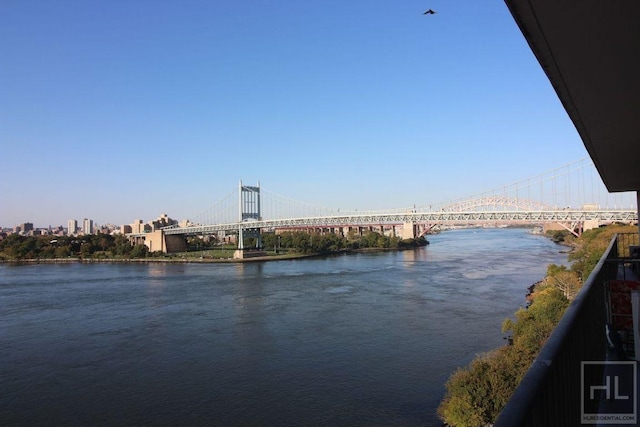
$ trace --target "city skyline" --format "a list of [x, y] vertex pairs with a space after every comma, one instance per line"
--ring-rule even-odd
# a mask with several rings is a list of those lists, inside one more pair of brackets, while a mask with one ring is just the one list
[[90, 4], [78, 1], [34, 4], [12, 1], [0, 5], [1, 47], [5, 60], [0, 75], [3, 92], [0, 108], [3, 171], [0, 225], [8, 227], [28, 221], [39, 227], [64, 224], [71, 218], [93, 218], [96, 223], [130, 224], [137, 218], [149, 220], [164, 212], [180, 220], [193, 217], [223, 198], [241, 180], [262, 185], [297, 200], [342, 209], [385, 209], [442, 202], [476, 193], [534, 175], [587, 155], [581, 140], [503, 2], [479, 4], [470, 0], [433, 5], [438, 14], [426, 16], [419, 2], [397, 4], [379, 1], [267, 4], [255, 1], [230, 3], [195, 1], [183, 4], [149, 2]]
[[111, 234], [120, 229], [123, 224], [114, 224], [110, 223], [100, 224], [95, 223], [92, 219], [84, 218], [80, 224], [77, 219], [73, 219], [66, 220], [66, 224], [60, 224], [36, 225], [28, 221], [10, 226], [0, 224], [0, 232], [18, 233], [24, 235], [38, 235], [42, 234], [49, 235], [71, 235], [105, 233]]

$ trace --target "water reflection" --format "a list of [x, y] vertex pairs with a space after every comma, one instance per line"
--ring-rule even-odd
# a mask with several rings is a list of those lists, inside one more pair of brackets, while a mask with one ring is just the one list
[[400, 252], [400, 255], [405, 267], [419, 267], [423, 265], [427, 262], [431, 260], [430, 251], [429, 246], [425, 246], [417, 248], [405, 250]]
[[256, 277], [261, 277], [263, 274], [265, 262], [242, 262], [234, 264], [236, 274], [239, 278]]
[[166, 278], [168, 274], [167, 270], [168, 266], [164, 263], [150, 263], [146, 265], [149, 278], [148, 284], [153, 287], [163, 285]]

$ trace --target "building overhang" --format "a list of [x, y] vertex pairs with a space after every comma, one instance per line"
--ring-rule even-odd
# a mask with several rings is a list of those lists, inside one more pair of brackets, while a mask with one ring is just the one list
[[609, 192], [640, 191], [640, 1], [634, 0], [505, 0], [516, 22], [551, 83], [580, 136]]

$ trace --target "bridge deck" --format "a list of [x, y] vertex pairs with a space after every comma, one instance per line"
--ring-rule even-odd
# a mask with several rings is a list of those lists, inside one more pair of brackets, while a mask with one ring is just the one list
[[451, 225], [493, 223], [517, 223], [536, 224], [557, 222], [562, 223], [572, 223], [588, 221], [634, 223], [639, 219], [636, 210], [624, 210], [589, 210], [515, 211], [425, 212], [344, 215], [298, 218], [291, 218], [206, 225], [197, 225], [186, 227], [168, 227], [163, 230], [167, 234], [203, 234], [242, 229], [260, 228], [264, 229], [294, 227], [328, 227], [382, 225], [396, 225], [408, 223], [421, 223]]

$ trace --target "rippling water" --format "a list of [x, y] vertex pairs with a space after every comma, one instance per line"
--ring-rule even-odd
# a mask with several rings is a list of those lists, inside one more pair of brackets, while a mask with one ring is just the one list
[[525, 289], [543, 276], [548, 263], [566, 263], [562, 249], [546, 239], [517, 229], [455, 230], [430, 237], [429, 247], [410, 251], [348, 255], [316, 259], [237, 264], [84, 264], [16, 266], [0, 265], [0, 425], [407, 425], [440, 426], [435, 412], [449, 374], [479, 353], [503, 344], [500, 328], [503, 319], [524, 304]]

